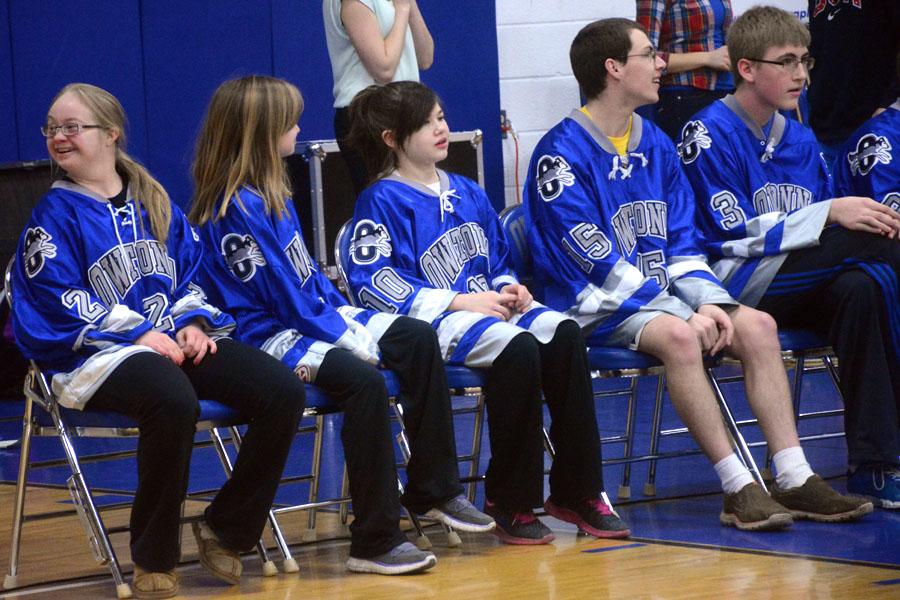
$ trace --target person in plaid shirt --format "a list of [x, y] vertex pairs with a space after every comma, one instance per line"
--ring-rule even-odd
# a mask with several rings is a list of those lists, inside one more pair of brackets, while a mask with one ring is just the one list
[[655, 122], [674, 140], [680, 139], [682, 129], [687, 120], [696, 112], [734, 89], [725, 37], [732, 20], [731, 0], [636, 0], [637, 20], [648, 32], [651, 43], [658, 48], [667, 64], [664, 74]]

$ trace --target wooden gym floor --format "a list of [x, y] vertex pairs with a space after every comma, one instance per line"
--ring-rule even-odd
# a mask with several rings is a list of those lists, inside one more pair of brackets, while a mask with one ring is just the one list
[[[548, 522], [558, 535], [554, 544], [540, 547], [513, 547], [500, 545], [492, 535], [463, 535], [463, 546], [455, 549], [444, 546], [444, 535], [436, 528], [429, 528], [439, 563], [430, 573], [401, 577], [349, 574], [344, 567], [349, 543], [334, 514], [322, 513], [318, 530], [319, 542], [297, 545], [306, 519], [301, 512], [281, 517], [301, 573], [263, 578], [256, 555], [245, 555], [245, 578], [239, 586], [226, 587], [207, 575], [196, 561], [196, 549], [188, 529], [184, 529], [183, 565], [179, 568], [182, 598], [358, 598], [368, 600], [407, 598], [461, 599], [505, 598], [898, 598], [900, 594], [900, 565], [879, 566], [763, 551], [690, 546], [640, 537], [628, 540], [604, 541], [577, 535], [571, 527], [549, 518]], [[5, 598], [115, 598], [115, 590], [107, 570], [94, 564], [78, 520], [70, 515], [29, 522], [24, 531], [19, 582], [23, 587], [0, 595]], [[66, 490], [32, 487], [28, 499], [30, 512], [54, 512], [69, 503]], [[0, 485], [0, 564], [6, 572], [13, 485]], [[122, 567], [131, 571], [126, 534], [112, 536]], [[127, 508], [103, 513], [110, 527], [127, 522]], [[887, 526], [900, 534], [900, 519], [888, 513]], [[190, 503], [185, 512], [192, 515], [202, 510], [202, 503]], [[712, 513], [701, 527], [719, 528]], [[850, 542], [854, 526], [844, 526]], [[674, 502], [665, 499], [649, 504]]]

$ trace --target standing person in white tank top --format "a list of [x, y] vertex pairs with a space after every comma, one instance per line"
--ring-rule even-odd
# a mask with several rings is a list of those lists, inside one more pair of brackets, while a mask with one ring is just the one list
[[356, 196], [367, 184], [365, 167], [361, 158], [343, 143], [350, 129], [348, 106], [358, 92], [373, 84], [384, 84], [394, 81], [419, 81], [419, 70], [427, 70], [433, 62], [434, 42], [417, 4], [416, 0], [323, 0], [323, 15], [327, 46], [333, 70], [335, 106], [334, 130], [338, 143], [351, 175]]

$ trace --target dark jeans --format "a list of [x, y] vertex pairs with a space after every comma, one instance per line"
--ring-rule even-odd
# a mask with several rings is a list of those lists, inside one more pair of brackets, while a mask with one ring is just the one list
[[600, 444], [585, 343], [576, 322], [567, 321], [560, 325], [553, 339], [542, 345], [531, 333], [522, 333], [511, 341], [490, 367], [485, 391], [492, 457], [486, 475], [485, 492], [488, 499], [507, 509], [526, 510], [543, 504], [543, 483], [542, 412], [541, 389], [544, 393], [552, 421], [550, 435], [556, 451], [550, 475], [551, 494], [558, 502], [571, 503], [587, 498], [596, 498], [603, 489]]
[[258, 350], [227, 339], [217, 341], [218, 352], [207, 355], [196, 367], [189, 358], [180, 367], [158, 354], [147, 352], [132, 355], [118, 366], [88, 402], [85, 410], [111, 410], [125, 414], [138, 421], [140, 432], [137, 455], [138, 484], [130, 522], [132, 559], [136, 564], [149, 571], [166, 571], [175, 567], [179, 559], [180, 512], [187, 488], [190, 458], [199, 408], [198, 397], [212, 399], [239, 410], [250, 422], [232, 475], [206, 509], [205, 520], [226, 547], [239, 551], [250, 550], [259, 538], [274, 497], [304, 404], [304, 384], [277, 360]]
[[660, 90], [657, 106], [655, 122], [676, 144], [680, 141], [683, 127], [693, 115], [713, 102], [727, 95], [729, 91], [705, 90], [692, 88], [690, 89], [668, 90]]
[[[406, 539], [399, 529], [400, 505], [389, 416], [388, 397], [382, 374], [375, 368], [342, 349], [332, 349], [327, 353], [314, 383], [336, 397], [343, 407], [343, 427], [341, 433], [353, 502], [354, 520], [350, 527], [352, 536], [350, 554], [355, 557], [369, 558], [388, 551]], [[406, 428], [410, 438], [411, 456], [407, 470], [408, 482], [402, 501], [411, 510], [423, 512], [461, 493], [447, 384], [436, 334], [428, 323], [405, 317], [393, 322], [379, 341], [383, 364], [397, 373], [401, 382], [401, 400]]]
[[[772, 315], [781, 327], [799, 327], [817, 331], [829, 340], [839, 359], [840, 385], [845, 402], [845, 428], [850, 464], [898, 464], [900, 420], [900, 350], [894, 340], [900, 333], [896, 318], [898, 309], [897, 276], [900, 271], [900, 242], [876, 235], [831, 227], [822, 232], [819, 246], [791, 252], [758, 307]], [[862, 263], [875, 264], [875, 270], [866, 269]], [[804, 286], [797, 285], [792, 291], [792, 282], [807, 282]]]

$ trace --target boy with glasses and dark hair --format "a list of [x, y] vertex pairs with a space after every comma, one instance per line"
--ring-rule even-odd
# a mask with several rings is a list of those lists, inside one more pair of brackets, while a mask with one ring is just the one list
[[[633, 112], [637, 107], [657, 102], [660, 76], [665, 64], [638, 23], [624, 19], [605, 19], [584, 27], [573, 41], [569, 58], [587, 104], [550, 130], [538, 144], [531, 160], [525, 190], [526, 228], [535, 266], [535, 292], [546, 304], [571, 316], [589, 333], [589, 344], [628, 347], [656, 356], [665, 364], [670, 397], [680, 416], [714, 466], [726, 495], [720, 522], [747, 530], [781, 529], [790, 525], [796, 516], [831, 522], [855, 519], [873, 510], [871, 503], [838, 495], [811, 471], [799, 443], [791, 415], [790, 396], [774, 322], [767, 314], [739, 304], [723, 287], [707, 265], [694, 224], [694, 198], [669, 137]], [[770, 498], [732, 450], [704, 369], [703, 356], [724, 351], [739, 357], [744, 365], [748, 398], [774, 454], [777, 479]]]
[[898, 420], [900, 389], [900, 308], [897, 275], [900, 265], [900, 218], [892, 209], [869, 198], [850, 196], [836, 198], [813, 132], [797, 123], [785, 119], [776, 111], [795, 108], [811, 62], [808, 55], [809, 33], [793, 15], [773, 7], [754, 7], [734, 22], [727, 36], [737, 85], [735, 93], [697, 113], [686, 127], [678, 151], [697, 198], [698, 220], [714, 270], [732, 296], [773, 316], [780, 326], [811, 329], [827, 337], [839, 358], [850, 469], [849, 491], [874, 498], [885, 507], [900, 507]]

